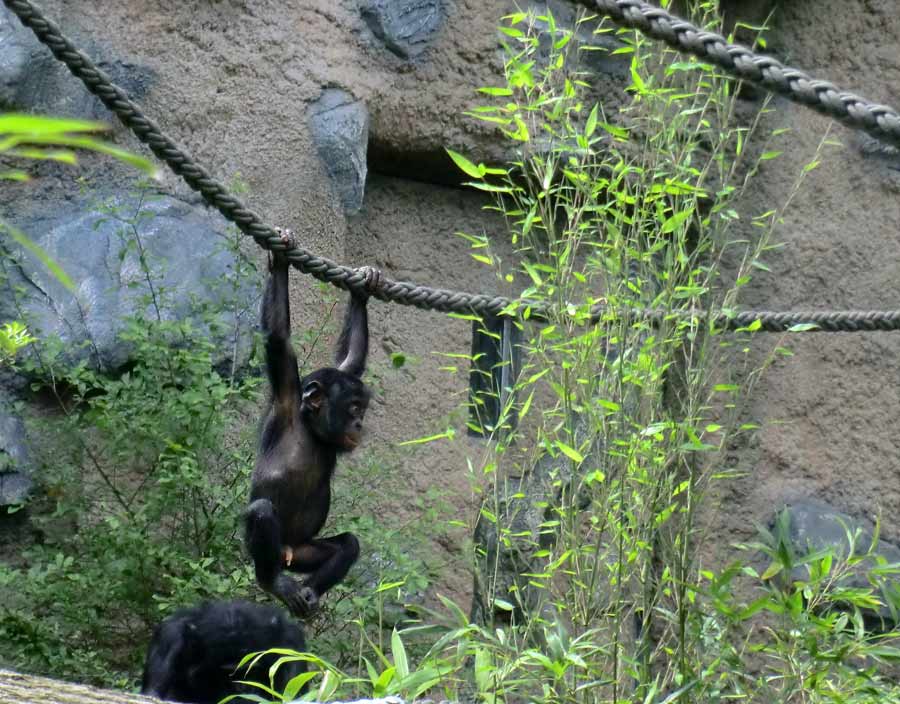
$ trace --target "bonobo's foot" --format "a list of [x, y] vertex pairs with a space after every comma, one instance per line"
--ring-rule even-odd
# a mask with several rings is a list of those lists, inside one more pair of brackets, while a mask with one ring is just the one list
[[306, 610], [306, 614], [310, 614], [317, 610], [319, 605], [319, 597], [313, 588], [305, 585], [300, 587], [300, 596], [305, 605]]
[[[287, 228], [274, 227], [274, 229], [286, 249], [292, 249], [296, 244], [296, 239], [293, 231]], [[273, 269], [275, 265], [283, 266], [287, 266], [288, 262], [287, 258], [284, 252], [280, 251], [269, 251], [269, 270]]]
[[292, 563], [294, 555], [293, 547], [288, 546], [284, 546], [282, 549], [282, 553], [283, 561], [285, 566], [290, 567]]
[[307, 617], [317, 609], [319, 602], [318, 594], [310, 587], [300, 584], [288, 575], [281, 573], [275, 580], [271, 590], [286, 606], [292, 615], [296, 617]]
[[382, 279], [382, 271], [376, 268], [368, 266], [364, 266], [356, 269], [355, 271], [364, 275], [364, 287], [367, 295], [370, 295], [375, 292], [381, 287]]

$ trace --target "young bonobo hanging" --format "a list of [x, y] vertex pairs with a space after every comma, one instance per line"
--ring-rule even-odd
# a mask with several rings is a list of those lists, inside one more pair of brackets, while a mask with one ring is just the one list
[[[368, 295], [352, 294], [336, 349], [336, 368], [321, 368], [300, 379], [296, 357], [290, 343], [290, 318], [288, 288], [288, 261], [283, 254], [275, 253], [270, 263], [270, 274], [262, 305], [262, 326], [265, 337], [266, 362], [271, 389], [271, 403], [263, 418], [258, 456], [251, 482], [251, 502], [246, 514], [246, 541], [254, 562], [257, 581], [262, 588], [282, 600], [295, 617], [311, 614], [324, 593], [343, 579], [359, 555], [359, 542], [353, 534], [346, 533], [326, 538], [315, 538], [329, 514], [330, 485], [338, 454], [352, 451], [360, 443], [363, 420], [370, 396], [362, 381], [368, 349], [368, 327], [366, 306]], [[380, 283], [380, 271], [365, 267], [366, 291], [373, 291]], [[300, 582], [284, 573], [284, 569], [308, 575]], [[292, 241], [290, 231], [281, 231], [286, 244]]]

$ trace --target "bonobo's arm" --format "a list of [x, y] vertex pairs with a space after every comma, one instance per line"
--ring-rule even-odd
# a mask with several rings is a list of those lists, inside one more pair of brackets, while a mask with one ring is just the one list
[[290, 315], [288, 285], [289, 261], [281, 254], [275, 252], [270, 268], [270, 274], [263, 299], [261, 321], [262, 330], [265, 337], [266, 365], [276, 411], [279, 415], [291, 414], [299, 399], [300, 385], [296, 356], [290, 343]]
[[345, 316], [342, 330], [338, 340], [335, 357], [338, 368], [357, 377], [361, 377], [365, 370], [368, 348], [368, 330], [367, 303], [370, 293], [380, 285], [381, 271], [369, 267], [362, 267], [365, 278], [366, 293], [361, 293], [352, 292]]

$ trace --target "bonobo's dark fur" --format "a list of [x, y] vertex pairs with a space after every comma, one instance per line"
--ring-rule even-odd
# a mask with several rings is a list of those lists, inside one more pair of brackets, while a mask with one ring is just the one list
[[[265, 338], [266, 362], [273, 397], [262, 421], [259, 452], [251, 483], [251, 502], [246, 514], [246, 538], [260, 586], [283, 601], [293, 614], [303, 616], [315, 609], [321, 596], [342, 579], [360, 554], [357, 538], [348, 532], [329, 538], [315, 538], [327, 518], [330, 505], [330, 484], [338, 453], [350, 452], [360, 443], [363, 420], [370, 396], [360, 377], [364, 371], [368, 349], [367, 296], [352, 295], [336, 350], [336, 368], [322, 368], [300, 379], [296, 357], [290, 343], [290, 317], [288, 291], [288, 262], [282, 255], [275, 254], [262, 306], [262, 327]], [[368, 290], [377, 285], [381, 276], [376, 270], [365, 269]], [[284, 569], [309, 575], [300, 582], [284, 573]]]
[[[306, 650], [302, 628], [278, 608], [239, 601], [216, 601], [180, 610], [165, 620], [156, 628], [147, 656], [143, 677], [141, 693], [169, 701], [202, 704], [214, 704], [230, 694], [263, 692], [251, 686], [235, 684], [236, 679], [269, 685], [268, 669], [279, 656], [265, 656], [248, 674], [245, 667], [235, 671], [243, 657], [249, 653], [276, 648], [284, 648], [302, 652]], [[292, 678], [306, 671], [305, 662], [292, 662], [280, 666], [275, 679], [275, 689], [281, 693]]]

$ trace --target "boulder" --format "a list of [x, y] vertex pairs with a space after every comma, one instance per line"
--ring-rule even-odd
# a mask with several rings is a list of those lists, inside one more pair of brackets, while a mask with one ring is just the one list
[[4, 405], [0, 405], [0, 507], [21, 504], [29, 497], [33, 484], [28, 451], [25, 439], [25, 428], [22, 419]]
[[401, 58], [415, 57], [426, 49], [429, 42], [441, 25], [443, 14], [440, 0], [364, 0], [361, 10], [364, 20], [375, 35], [384, 42], [388, 49]]
[[[857, 534], [853, 551], [856, 556], [865, 555], [871, 545], [873, 537], [873, 526], [869, 523], [836, 510], [826, 504], [813, 501], [796, 501], [785, 506], [789, 521], [789, 537], [794, 554], [801, 555], [833, 547], [836, 557], [846, 557], [851, 549], [848, 534]], [[880, 538], [873, 554], [851, 568], [846, 578], [841, 580], [841, 586], [864, 589], [875, 587], [883, 592], [882, 597], [889, 596], [893, 599], [900, 595], [900, 586], [896, 577], [870, 579], [869, 572], [883, 560], [888, 564], [900, 564], [900, 548], [893, 544]], [[867, 615], [878, 619], [892, 620], [891, 610], [884, 605], [875, 613]], [[795, 580], [804, 580], [808, 578], [806, 566], [798, 566], [790, 577]]]
[[367, 171], [367, 154], [369, 123], [368, 111], [364, 103], [346, 92], [338, 89], [325, 89], [319, 99], [310, 107], [310, 124], [318, 152], [325, 165], [346, 213], [351, 214], [358, 212], [362, 205]]
[[[126, 362], [131, 350], [119, 337], [125, 317], [138, 313], [155, 316], [133, 231], [92, 200], [55, 201], [53, 214], [10, 218], [15, 225], [45, 250], [75, 282], [75, 294], [66, 289], [38, 259], [0, 234], [0, 241], [17, 256], [18, 266], [7, 268], [7, 280], [0, 282], [0, 319], [24, 319], [35, 337], [58, 336], [64, 342], [66, 360], [73, 362], [85, 360], [101, 370], [116, 370]], [[218, 320], [229, 333], [217, 362], [243, 364], [250, 355], [260, 282], [255, 278], [231, 283], [235, 259], [221, 235], [226, 226], [222, 217], [169, 196], [148, 197], [141, 205], [133, 194], [109, 201], [123, 216], [141, 212], [137, 230], [157, 295], [164, 299], [160, 307], [164, 318], [178, 320], [195, 313], [197, 305], [211, 304], [218, 312]]]
[[[577, 22], [584, 12], [580, 6], [567, 0], [553, 0], [549, 2], [538, 1], [531, 3], [530, 9], [539, 15], [552, 14], [557, 28], [565, 28], [575, 33], [573, 44], [578, 47], [576, 55], [570, 57], [571, 67], [583, 71], [588, 71], [595, 76], [609, 76], [622, 85], [627, 85], [630, 79], [631, 54], [615, 54], [615, 50], [623, 48], [627, 45], [613, 33], [594, 33], [595, 24], [591, 22], [583, 23]], [[549, 24], [543, 20], [536, 20], [534, 26], [537, 31], [539, 50], [535, 56], [542, 67], [547, 67], [552, 53], [552, 43], [559, 38], [551, 35]], [[509, 38], [501, 33], [501, 42], [509, 43]], [[609, 97], [608, 93], [600, 95], [604, 100], [604, 107]]]
[[5, 6], [0, 6], [0, 108], [6, 108], [14, 106], [17, 88], [27, 75], [30, 56], [30, 50], [35, 40], [31, 34]]
[[[0, 108], [100, 120], [110, 123], [114, 122], [114, 116], [36, 38], [30, 30], [23, 26], [16, 16], [3, 6], [0, 6]], [[116, 59], [103, 59], [107, 52], [88, 38], [77, 37], [77, 42], [117, 84], [124, 88], [132, 99], [138, 100], [146, 94], [154, 79], [154, 72], [147, 67]]]

